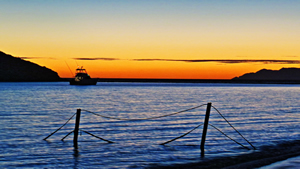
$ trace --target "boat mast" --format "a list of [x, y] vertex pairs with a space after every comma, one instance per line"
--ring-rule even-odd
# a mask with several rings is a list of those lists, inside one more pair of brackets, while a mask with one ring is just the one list
[[68, 68], [72, 75], [73, 76], [74, 75], [72, 71], [66, 61], [65, 62]]

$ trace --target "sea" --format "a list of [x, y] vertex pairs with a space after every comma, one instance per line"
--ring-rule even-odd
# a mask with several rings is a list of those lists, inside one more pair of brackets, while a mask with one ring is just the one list
[[[106, 168], [111, 169], [118, 168], [147, 168], [196, 162], [221, 157], [235, 156], [258, 151], [260, 147], [276, 145], [281, 143], [300, 139], [300, 85], [294, 84], [236, 84], [214, 83], [137, 83], [101, 82], [94, 86], [72, 86], [67, 82], [21, 82], [15, 83], [1, 82], [0, 90], [0, 168]], [[209, 123], [204, 146], [205, 150], [202, 158], [200, 147], [203, 131], [203, 125], [209, 102], [211, 105]], [[74, 132], [77, 111], [81, 111], [77, 146], [74, 147]]]

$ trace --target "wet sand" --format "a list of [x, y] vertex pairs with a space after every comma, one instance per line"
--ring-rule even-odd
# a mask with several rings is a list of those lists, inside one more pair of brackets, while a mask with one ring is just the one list
[[159, 168], [168, 169], [222, 169], [241, 169], [239, 168], [247, 169], [251, 169], [271, 164], [275, 162], [285, 160], [292, 157], [300, 156], [300, 140], [293, 141], [287, 142], [272, 146], [268, 146], [262, 147], [255, 151], [251, 153], [232, 157], [228, 157], [218, 158], [196, 163], [180, 164], [173, 165], [167, 166], [152, 166], [153, 169]]

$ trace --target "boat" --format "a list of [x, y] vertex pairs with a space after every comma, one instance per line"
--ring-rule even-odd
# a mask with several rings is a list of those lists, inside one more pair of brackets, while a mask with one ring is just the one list
[[87, 71], [81, 66], [76, 69], [76, 73], [75, 78], [70, 80], [70, 85], [96, 85], [98, 80], [99, 79], [92, 78], [88, 75]]

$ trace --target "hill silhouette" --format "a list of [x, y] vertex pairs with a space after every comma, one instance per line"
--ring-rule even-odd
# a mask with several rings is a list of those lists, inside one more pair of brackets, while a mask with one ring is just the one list
[[49, 81], [59, 81], [60, 77], [58, 76], [57, 72], [53, 71], [52, 70], [45, 67], [40, 66], [37, 64], [27, 61], [23, 60], [23, 59], [11, 56], [0, 51], [0, 81], [5, 82], [18, 82]]
[[298, 68], [283, 68], [279, 70], [274, 70], [262, 69], [255, 73], [247, 73], [241, 76], [233, 78], [232, 80], [268, 80], [287, 81], [299, 81], [300, 79], [300, 69]]

